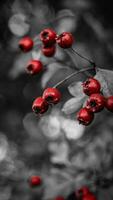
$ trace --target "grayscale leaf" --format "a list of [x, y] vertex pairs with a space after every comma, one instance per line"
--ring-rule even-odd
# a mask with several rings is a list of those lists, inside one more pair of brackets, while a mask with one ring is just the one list
[[72, 98], [65, 103], [62, 109], [62, 111], [66, 114], [71, 114], [77, 112], [79, 109], [83, 104], [85, 100], [85, 97], [84, 96], [80, 96], [82, 97]]
[[108, 96], [113, 95], [113, 71], [109, 70], [103, 69], [98, 68], [97, 73], [95, 77], [96, 79], [100, 81], [102, 89], [103, 95]]
[[78, 98], [79, 97], [84, 97], [85, 96], [83, 92], [82, 83], [83, 82], [78, 81], [80, 82], [74, 82], [68, 86], [68, 89], [71, 95]]

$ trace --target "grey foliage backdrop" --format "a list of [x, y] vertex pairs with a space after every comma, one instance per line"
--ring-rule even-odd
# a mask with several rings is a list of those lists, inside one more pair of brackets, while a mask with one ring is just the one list
[[[55, 196], [64, 195], [65, 199], [72, 200], [71, 194], [77, 189], [83, 185], [88, 185], [90, 189], [94, 192], [98, 200], [113, 199], [113, 119], [113, 114], [104, 110], [101, 115], [97, 115], [93, 124], [87, 128], [79, 125], [75, 117], [75, 113], [81, 105], [81, 99], [87, 100], [85, 96], [81, 95], [79, 86], [79, 92], [76, 88], [76, 81], [85, 80], [86, 76], [84, 75], [77, 76], [76, 80], [73, 79], [73, 83], [69, 82], [61, 89], [63, 93], [63, 99], [61, 103], [41, 118], [35, 116], [32, 112], [31, 107], [33, 99], [41, 94], [43, 89], [48, 86], [52, 86], [75, 70], [74, 65], [80, 68], [87, 67], [88, 63], [76, 56], [72, 56], [72, 60], [69, 60], [69, 52], [63, 51], [59, 48], [54, 58], [50, 59], [45, 58], [41, 53], [38, 47], [34, 50], [26, 55], [20, 52], [18, 48], [18, 43], [21, 37], [28, 34], [32, 37], [38, 36], [41, 30], [46, 27], [53, 27], [59, 34], [63, 31], [68, 31], [72, 32], [75, 38], [74, 48], [78, 50], [83, 55], [95, 61], [100, 68], [104, 68], [108, 70], [113, 70], [113, 24], [112, 7], [109, 1], [79, 0], [64, 0], [60, 1], [32, 0], [6, 0], [0, 2], [0, 6], [1, 10], [0, 15], [0, 200], [18, 200], [22, 199], [27, 200], [45, 199], [52, 200]], [[32, 78], [26, 75], [25, 68], [27, 61], [32, 57], [42, 59], [47, 68], [45, 72]], [[32, 174], [41, 175], [44, 181], [44, 186], [34, 189], [29, 187], [28, 180]], [[102, 82], [105, 94], [109, 88], [105, 88], [103, 79], [98, 71], [96, 78]], [[110, 81], [110, 87], [112, 91], [112, 73], [103, 75]]]

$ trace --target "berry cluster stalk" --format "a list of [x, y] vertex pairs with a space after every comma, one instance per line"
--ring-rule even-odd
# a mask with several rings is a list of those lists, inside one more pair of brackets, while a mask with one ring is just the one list
[[89, 67], [87, 67], [87, 68], [79, 70], [79, 71], [72, 73], [64, 79], [59, 82], [55, 85], [54, 84], [54, 88], [56, 88], [60, 86], [70, 79], [71, 78], [81, 73], [85, 72], [89, 70], [94, 69], [94, 66], [93, 68]]

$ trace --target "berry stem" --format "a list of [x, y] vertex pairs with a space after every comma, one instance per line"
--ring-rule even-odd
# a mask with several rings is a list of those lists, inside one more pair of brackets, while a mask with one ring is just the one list
[[87, 67], [87, 68], [79, 70], [79, 71], [72, 73], [64, 79], [59, 82], [54, 86], [52, 87], [55, 88], [56, 88], [62, 85], [63, 84], [65, 84], [63, 83], [69, 80], [69, 79], [81, 73], [85, 72], [89, 70], [94, 69], [94, 66], [93, 68], [89, 67]]
[[[79, 67], [78, 67], [77, 61], [74, 59], [72, 54], [73, 52], [72, 52], [74, 49], [71, 48], [70, 49], [66, 49], [65, 52], [70, 56], [71, 60], [74, 65], [74, 67], [71, 68], [73, 68], [76, 69], [78, 71], [79, 70]], [[89, 72], [84, 72], [84, 74], [89, 77], [89, 76], [92, 76]], [[95, 66], [95, 64], [92, 64], [93, 66]], [[81, 54], [82, 58], [84, 57]], [[70, 50], [71, 50], [71, 51]], [[77, 53], [78, 53], [78, 52]], [[74, 53], [75, 54], [75, 53]], [[78, 55], [78, 54], [77, 55]], [[80, 54], [79, 54], [80, 55]]]
[[71, 48], [72, 52], [77, 55], [83, 59], [87, 61], [92, 65], [95, 67], [95, 62], [94, 62], [87, 58], [82, 55], [75, 50], [76, 49]]

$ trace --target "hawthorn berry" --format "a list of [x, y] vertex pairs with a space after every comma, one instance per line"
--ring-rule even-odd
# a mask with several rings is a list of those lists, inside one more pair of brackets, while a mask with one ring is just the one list
[[48, 103], [53, 104], [57, 104], [61, 99], [61, 95], [60, 91], [56, 88], [49, 88], [45, 89], [45, 90], [43, 94], [43, 99], [47, 101]]
[[64, 197], [60, 196], [59, 196], [54, 199], [55, 200], [65, 200]]
[[104, 108], [105, 104], [105, 97], [98, 93], [94, 94], [92, 94], [89, 98], [86, 103], [86, 108], [92, 112], [95, 112], [93, 113], [98, 112], [99, 112]]
[[83, 196], [82, 200], [96, 200], [96, 196], [95, 198], [94, 194], [90, 193], [88, 194], [84, 196]]
[[63, 33], [59, 35], [56, 39], [57, 44], [61, 47], [64, 48], [70, 48], [72, 46], [74, 39], [73, 40], [73, 35], [71, 33], [67, 32], [63, 32]]
[[85, 108], [80, 109], [80, 110], [77, 114], [77, 120], [78, 120], [80, 124], [82, 124], [86, 126], [90, 124], [93, 120], [94, 119], [94, 115], [91, 111], [84, 107]]
[[42, 184], [42, 180], [40, 176], [31, 176], [29, 180], [29, 182], [30, 186], [34, 187], [39, 186]]
[[89, 194], [90, 192], [89, 188], [85, 186], [81, 187], [83, 188], [78, 189], [75, 193], [78, 198], [83, 196]]
[[47, 46], [43, 46], [42, 49], [42, 53], [47, 57], [51, 57], [55, 54], [56, 50], [56, 49], [55, 45], [50, 46], [49, 47]]
[[24, 52], [28, 52], [32, 49], [34, 44], [32, 39], [29, 37], [27, 36], [23, 38], [19, 41], [19, 48]]
[[113, 96], [111, 96], [107, 98], [106, 101], [105, 107], [110, 111], [113, 112]]
[[43, 66], [43, 65], [41, 61], [39, 60], [33, 60], [29, 61], [29, 62], [26, 68], [28, 73], [32, 75], [39, 73], [41, 70], [42, 72]]
[[55, 44], [56, 40], [56, 32], [53, 30], [49, 28], [46, 29], [45, 28], [42, 32], [41, 30], [40, 37], [41, 40], [45, 46], [50, 46], [54, 44]]
[[46, 112], [48, 110], [49, 106], [47, 102], [41, 97], [39, 97], [35, 99], [32, 106], [32, 109], [35, 114], [42, 114]]
[[93, 78], [91, 78], [87, 79], [82, 85], [83, 85], [83, 90], [86, 95], [90, 96], [91, 94], [98, 93], [100, 92], [101, 86], [98, 80], [97, 80]]

